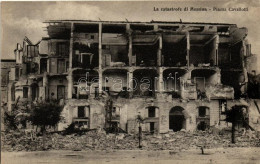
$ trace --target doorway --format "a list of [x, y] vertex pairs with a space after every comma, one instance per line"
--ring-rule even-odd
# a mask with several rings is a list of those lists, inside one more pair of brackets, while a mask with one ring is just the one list
[[202, 92], [205, 92], [205, 78], [203, 77], [195, 77], [196, 89]]
[[58, 85], [57, 88], [57, 98], [58, 100], [66, 98], [65, 97], [65, 86], [61, 85]]
[[179, 131], [184, 128], [185, 120], [185, 119], [184, 115], [182, 111], [185, 110], [181, 107], [179, 106], [175, 106], [177, 107], [173, 107], [170, 111], [169, 116], [169, 129], [173, 130], [174, 132]]
[[47, 71], [47, 58], [44, 58], [40, 59], [40, 73], [48, 72]]
[[32, 93], [31, 91], [32, 101], [33, 101], [37, 99], [38, 97], [39, 89], [38, 85], [34, 83], [34, 84], [31, 85]]

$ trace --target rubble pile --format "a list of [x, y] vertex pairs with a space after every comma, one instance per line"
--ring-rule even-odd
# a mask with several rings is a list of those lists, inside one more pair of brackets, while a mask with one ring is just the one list
[[[122, 150], [126, 149], [129, 150], [138, 149], [138, 134], [134, 135], [126, 134], [122, 133], [114, 134], [106, 134], [105, 131], [92, 130], [81, 134], [77, 134], [64, 135], [56, 133], [52, 134], [47, 134], [45, 140], [40, 136], [33, 138], [27, 135], [17, 132], [2, 133], [2, 150], [7, 151], [33, 151], [46, 149], [53, 150], [72, 150], [76, 151], [87, 150], [106, 150], [106, 151], [118, 149]], [[251, 131], [250, 134], [245, 134], [241, 131], [236, 133], [236, 143], [231, 145], [231, 134], [230, 130], [221, 130], [217, 135], [211, 131], [205, 131], [187, 132], [183, 130], [176, 132], [171, 132], [164, 134], [142, 134], [142, 140], [141, 144], [143, 150], [168, 150], [181, 151], [190, 149], [195, 148], [205, 148], [232, 147], [260, 147], [260, 141], [255, 131]]]

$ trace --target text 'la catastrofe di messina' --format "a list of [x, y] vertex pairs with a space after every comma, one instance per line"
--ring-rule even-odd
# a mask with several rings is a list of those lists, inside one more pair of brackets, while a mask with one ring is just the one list
[[247, 11], [249, 10], [248, 7], [230, 7], [226, 8], [212, 7], [165, 7], [157, 8], [159, 7], [154, 7], [154, 11]]

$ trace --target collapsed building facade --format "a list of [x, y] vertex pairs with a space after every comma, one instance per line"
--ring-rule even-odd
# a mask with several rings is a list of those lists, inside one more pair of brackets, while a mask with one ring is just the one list
[[247, 83], [248, 83], [246, 58], [251, 56], [251, 45], [246, 41], [247, 28], [239, 28], [234, 24], [200, 23], [166, 22], [121, 22], [62, 20], [46, 21], [48, 36], [43, 38], [36, 44], [32, 44], [29, 39], [25, 38], [22, 45], [18, 44], [15, 50], [16, 64], [13, 74], [14, 78], [10, 81], [8, 106], [10, 110], [16, 100], [22, 101], [59, 100], [64, 106], [62, 115], [65, 119], [59, 123], [58, 129], [62, 130], [72, 123], [91, 129], [113, 126], [118, 127], [130, 133], [138, 131], [138, 117], [142, 118], [142, 130], [151, 133], [165, 133], [169, 131], [178, 131], [182, 129], [191, 130], [204, 130], [209, 127], [218, 124], [225, 124], [225, 111], [235, 105], [245, 104], [256, 110], [257, 106], [253, 101], [244, 101], [241, 97], [247, 98]]
[[2, 92], [1, 98], [2, 102], [7, 103], [8, 101], [7, 94], [8, 96], [8, 85], [10, 80], [9, 79], [9, 73], [11, 70], [12, 68], [13, 70], [16, 64], [16, 61], [13, 59], [1, 59], [1, 94]]

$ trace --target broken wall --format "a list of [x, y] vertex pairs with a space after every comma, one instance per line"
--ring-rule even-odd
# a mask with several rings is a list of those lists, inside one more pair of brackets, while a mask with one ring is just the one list
[[103, 73], [103, 82], [102, 86], [105, 87], [109, 87], [109, 92], [118, 92], [118, 94], [121, 90], [122, 92], [123, 87], [127, 87], [127, 74], [126, 72], [122, 72], [116, 71], [118, 72], [109, 72]]
[[63, 73], [67, 72], [69, 65], [68, 66], [69, 58], [49, 58], [47, 62], [49, 62], [49, 73], [54, 74]]
[[67, 127], [73, 122], [73, 118], [78, 118], [78, 107], [81, 106], [89, 107], [90, 111], [89, 116], [89, 125], [90, 129], [95, 129], [100, 127], [103, 128], [105, 123], [105, 114], [104, 103], [101, 102], [97, 100], [92, 100], [91, 102], [88, 100], [76, 100], [71, 99], [70, 101], [69, 99], [64, 107], [61, 115], [64, 117], [64, 120], [59, 123], [58, 127], [62, 130]]
[[[68, 56], [69, 54], [69, 40], [59, 39], [52, 39], [48, 41], [48, 52], [49, 56]], [[42, 49], [44, 53], [46, 50], [46, 49], [43, 44]]]
[[198, 64], [203, 63], [205, 63], [204, 56], [204, 51], [203, 46], [192, 46], [191, 44], [190, 49], [189, 56], [189, 60], [190, 64], [193, 64], [194, 66], [198, 66]]
[[[182, 102], [181, 103], [178, 99], [166, 101], [168, 100], [160, 101], [152, 101], [152, 99], [148, 100], [149, 99], [145, 100], [140, 98], [136, 98], [128, 101], [122, 109], [127, 110], [127, 130], [128, 132], [132, 132], [137, 129], [139, 125], [137, 123], [137, 115], [140, 114], [142, 118], [147, 118], [147, 107], [151, 106], [155, 106], [158, 107], [158, 116], [156, 113], [156, 117], [158, 117], [158, 129], [159, 133], [165, 133], [169, 131], [169, 116], [170, 110], [174, 107], [179, 106], [183, 108], [184, 109], [183, 114], [185, 117], [185, 121], [182, 125], [184, 129], [191, 131], [197, 129], [197, 124], [200, 123], [196, 121], [196, 120], [198, 116], [198, 107], [201, 106], [205, 106], [209, 107], [210, 121], [210, 125], [208, 126], [212, 126], [219, 122], [219, 101], [217, 100], [213, 100], [209, 102], [196, 101]], [[149, 127], [150, 126], [144, 125], [143, 124], [144, 131], [148, 131]], [[122, 125], [121, 123], [121, 127], [125, 127]], [[126, 120], [123, 121], [126, 122]]]
[[[62, 77], [53, 77], [49, 78], [49, 82], [48, 89], [49, 89], [48, 93], [49, 93], [48, 97], [51, 99], [57, 99], [59, 98], [59, 94], [60, 94], [61, 97], [63, 95], [66, 100], [68, 94], [67, 93], [68, 89], [67, 87], [68, 83], [66, 77], [64, 76]], [[58, 86], [62, 86], [64, 87], [64, 91], [63, 93], [59, 93], [58, 92]]]
[[221, 66], [228, 66], [230, 60], [230, 56], [229, 45], [226, 43], [227, 44], [223, 43], [221, 44], [219, 44], [218, 49], [218, 65]]
[[48, 55], [49, 51], [48, 43], [49, 45], [48, 40], [41, 40], [41, 42], [39, 44], [39, 54], [43, 54], [41, 55], [45, 54], [43, 55]]
[[128, 41], [127, 42], [126, 35], [117, 33], [102, 33], [102, 44], [113, 44], [111, 45], [115, 44], [126, 45]]

